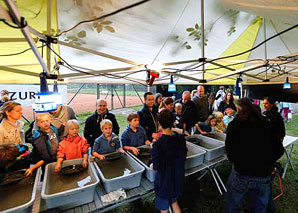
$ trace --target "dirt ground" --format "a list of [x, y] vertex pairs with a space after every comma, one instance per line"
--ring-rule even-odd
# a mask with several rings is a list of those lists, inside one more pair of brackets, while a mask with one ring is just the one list
[[[90, 94], [79, 94], [71, 101], [70, 105], [74, 110], [77, 114], [88, 111], [94, 111], [97, 98], [96, 95]], [[139, 97], [137, 96], [126, 96], [126, 107], [138, 105], [141, 105], [142, 103]], [[113, 109], [122, 108], [123, 100], [123, 96], [114, 96], [113, 99]], [[33, 118], [33, 114], [32, 107], [30, 106], [24, 106], [23, 109], [23, 113], [26, 118], [30, 120], [34, 119]], [[111, 101], [112, 97], [110, 95], [108, 96], [102, 96], [99, 98], [103, 98], [107, 100], [108, 104], [108, 109], [111, 110], [112, 106]], [[68, 101], [70, 101], [74, 95], [75, 94], [69, 93], [68, 96]]]

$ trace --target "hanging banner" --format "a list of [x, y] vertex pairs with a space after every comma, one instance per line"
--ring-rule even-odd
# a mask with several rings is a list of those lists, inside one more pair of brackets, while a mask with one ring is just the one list
[[[7, 84], [0, 84], [0, 91], [5, 90], [9, 92], [10, 101], [11, 100], [15, 101], [19, 103], [23, 106], [31, 106], [34, 102], [35, 98], [35, 94], [40, 92], [40, 85], [25, 85]], [[58, 92], [62, 95], [63, 101], [63, 103], [67, 103], [67, 85], [58, 85]], [[49, 92], [53, 91], [53, 85], [49, 85]]]

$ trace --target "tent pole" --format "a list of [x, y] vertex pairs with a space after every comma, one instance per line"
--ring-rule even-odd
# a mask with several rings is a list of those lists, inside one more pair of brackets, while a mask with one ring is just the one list
[[135, 87], [134, 84], [131, 84], [137, 95], [141, 101], [142, 105], [144, 103], [138, 92]]
[[[204, 26], [204, 0], [201, 0], [201, 34], [202, 50], [202, 57], [204, 60], [205, 56], [205, 46], [204, 48], [205, 44], [204, 46], [205, 41]], [[202, 76], [202, 80], [204, 80], [205, 69], [204, 62], [203, 60], [202, 67], [202, 71], [203, 69]]]
[[[264, 16], [263, 20], [264, 32], [264, 40], [268, 39], [267, 38], [266, 33], [266, 20]], [[267, 60], [267, 42], [265, 42], [264, 47], [265, 61]], [[266, 81], [268, 77], [267, 74], [268, 70], [267, 72], [267, 67], [266, 70], [265, 75], [265, 79]]]
[[50, 76], [50, 73], [45, 63], [39, 53], [35, 43], [29, 31], [29, 26], [24, 23], [16, 5], [13, 0], [4, 0], [5, 3], [8, 9], [13, 21], [19, 26], [22, 27], [21, 30], [24, 36], [32, 50], [43, 69], [47, 76]]
[[82, 85], [77, 91], [75, 94], [67, 104], [68, 106], [70, 104], [80, 91], [86, 84], [85, 82], [83, 85], [82, 83]]
[[113, 90], [113, 84], [111, 84], [111, 107], [112, 111], [114, 108], [114, 104], [113, 99], [114, 95]]
[[126, 86], [127, 85], [123, 84], [123, 104], [125, 108], [126, 106]]
[[100, 97], [100, 87], [98, 83], [97, 85], [97, 99], [101, 98]]
[[111, 55], [101, 52], [90, 49], [87, 48], [74, 45], [61, 41], [57, 40], [58, 44], [72, 48], [86, 52], [96, 55], [100, 56], [114, 60], [138, 66], [140, 66], [143, 64], [129, 60], [115, 56]]
[[[51, 36], [51, 23], [52, 15], [51, 17], [52, 13], [52, 0], [47, 0], [47, 35], [50, 36]], [[51, 70], [51, 51], [49, 47], [47, 47], [46, 57], [47, 59], [47, 66], [48, 70]]]

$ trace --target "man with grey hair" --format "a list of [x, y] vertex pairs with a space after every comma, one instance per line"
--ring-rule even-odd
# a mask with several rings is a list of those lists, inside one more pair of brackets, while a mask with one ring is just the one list
[[84, 136], [87, 140], [90, 145], [90, 147], [94, 147], [93, 146], [95, 139], [99, 137], [102, 133], [100, 126], [100, 122], [105, 119], [109, 119], [112, 123], [113, 127], [113, 132], [118, 135], [119, 133], [119, 129], [120, 129], [114, 114], [110, 113], [107, 108], [107, 101], [104, 99], [98, 99], [96, 102], [96, 109], [94, 113], [89, 117], [87, 119], [85, 123], [84, 132]]
[[206, 97], [205, 96], [205, 91], [204, 86], [200, 85], [197, 88], [198, 91], [192, 99], [192, 100], [195, 104], [197, 109], [198, 121], [205, 122], [207, 119], [209, 114], [208, 111], [208, 101]]
[[183, 130], [187, 132], [184, 133], [187, 134], [191, 132], [191, 127], [194, 126], [195, 123], [197, 119], [196, 112], [196, 107], [194, 103], [191, 99], [191, 93], [188, 91], [184, 91], [182, 94], [182, 98], [176, 101], [175, 104], [177, 103], [181, 103], [182, 105], [182, 120]]

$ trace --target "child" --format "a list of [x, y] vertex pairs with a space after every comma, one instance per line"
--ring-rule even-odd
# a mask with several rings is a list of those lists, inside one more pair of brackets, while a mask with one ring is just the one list
[[215, 130], [221, 133], [224, 133], [225, 132], [227, 127], [224, 122], [223, 119], [223, 113], [219, 111], [215, 112], [214, 114], [217, 120], [215, 128], [217, 129]]
[[175, 121], [174, 125], [176, 128], [183, 129], [182, 116], [182, 104], [180, 103], [176, 103], [175, 106], [174, 111], [175, 109], [174, 117], [175, 115]]
[[174, 121], [171, 111], [167, 109], [165, 109], [160, 112], [159, 117], [159, 123], [162, 129], [162, 135], [153, 145], [152, 156], [153, 168], [156, 172], [157, 170], [154, 187], [155, 193], [155, 202], [156, 208], [162, 212], [168, 210], [170, 205], [172, 206], [174, 212], [181, 212], [179, 205], [177, 201], [178, 196], [182, 193], [183, 189], [185, 172], [184, 164], [186, 159], [187, 150], [186, 146], [186, 142], [183, 135], [173, 133], [172, 128]]
[[83, 156], [83, 162], [82, 164], [84, 168], [86, 168], [88, 164], [87, 159], [88, 161], [88, 151], [89, 145], [87, 142], [87, 140], [78, 135], [79, 129], [79, 125], [78, 121], [73, 119], [68, 121], [65, 127], [65, 130], [67, 134], [67, 137], [62, 140], [59, 144], [59, 147], [57, 153], [57, 163], [55, 167], [55, 172], [59, 172], [61, 169], [61, 163], [62, 163], [64, 159], [69, 160], [73, 159], [82, 158]]
[[173, 113], [174, 119], [175, 117], [174, 128], [172, 130], [177, 133], [179, 134], [183, 134], [183, 133], [188, 136], [190, 135], [187, 131], [183, 131], [182, 113], [182, 104], [180, 103], [176, 103], [174, 108], [175, 112]]
[[40, 166], [42, 166], [43, 172], [46, 164], [57, 161], [56, 160], [57, 151], [59, 144], [59, 138], [58, 131], [52, 124], [51, 126], [51, 121], [50, 116], [46, 113], [38, 113], [36, 116], [36, 124], [38, 128], [35, 132], [34, 130], [32, 143], [34, 148], [33, 153], [33, 158], [36, 163], [37, 161], [37, 167], [33, 168], [32, 171]]
[[196, 124], [195, 123], [196, 130], [195, 134], [202, 134], [206, 135], [208, 131], [209, 132], [215, 131], [215, 128], [217, 120], [215, 116], [216, 115], [210, 115], [207, 120], [206, 123], [202, 123], [200, 122]]
[[226, 126], [227, 125], [234, 119], [234, 110], [230, 108], [227, 108], [225, 111], [225, 117], [224, 115], [223, 120]]
[[121, 139], [122, 145], [124, 149], [124, 150], [128, 150], [132, 151], [134, 155], [138, 155], [139, 154], [139, 150], [136, 147], [146, 144], [146, 145], [150, 145], [151, 143], [148, 139], [145, 131], [143, 127], [139, 126], [139, 115], [135, 113], [132, 113], [128, 115], [127, 120], [129, 125], [127, 127], [122, 134]]
[[101, 131], [102, 129], [103, 134], [96, 139], [94, 143], [93, 150], [93, 156], [101, 160], [103, 160], [106, 158], [105, 157], [103, 154], [119, 151], [117, 152], [124, 153], [126, 152], [121, 148], [120, 143], [118, 136], [114, 133], [112, 131], [113, 126], [111, 121], [107, 119], [105, 119], [101, 121], [100, 125]]

